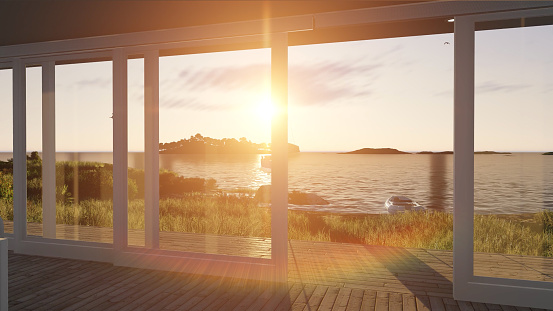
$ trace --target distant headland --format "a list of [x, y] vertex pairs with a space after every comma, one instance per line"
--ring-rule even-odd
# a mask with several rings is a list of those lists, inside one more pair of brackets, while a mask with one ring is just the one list
[[476, 154], [511, 154], [513, 153], [507, 152], [503, 152], [487, 151], [477, 151], [473, 153]]
[[342, 154], [409, 154], [408, 152], [400, 151], [396, 149], [390, 148], [363, 148], [361, 149], [349, 152], [339, 153]]
[[[397, 149], [391, 148], [363, 148], [358, 150], [348, 152], [338, 153], [341, 154], [411, 154], [413, 153], [401, 151]], [[477, 151], [473, 154], [480, 154], [489, 155], [496, 154], [509, 155], [512, 153], [508, 152], [484, 151]], [[421, 151], [414, 154], [453, 154], [453, 151], [440, 151], [436, 152], [432, 151]], [[553, 153], [543, 153], [546, 154], [553, 154]]]
[[425, 151], [420, 151], [422, 152], [417, 152], [417, 154], [453, 154], [453, 151], [443, 151], [439, 152]]
[[[473, 153], [476, 154], [487, 154], [485, 155], [492, 154], [512, 154], [509, 152], [505, 152], [487, 151], [477, 151]], [[424, 151], [416, 153], [419, 154], [452, 154], [455, 152], [451, 151], [434, 152], [430, 151]]]
[[[244, 137], [238, 139], [232, 138], [214, 139], [216, 138], [205, 137], [198, 133], [188, 139], [182, 139], [176, 142], [162, 143], [159, 144], [159, 153], [162, 154], [271, 154], [271, 145], [266, 143], [254, 143]], [[288, 152], [293, 153], [300, 152], [299, 146], [288, 143]]]

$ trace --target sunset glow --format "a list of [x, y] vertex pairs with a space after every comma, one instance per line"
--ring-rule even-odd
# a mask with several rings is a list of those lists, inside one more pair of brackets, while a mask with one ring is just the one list
[[[288, 133], [290, 142], [299, 145], [302, 151], [350, 151], [366, 147], [379, 148], [395, 148], [406, 151], [438, 151], [453, 150], [453, 34], [422, 36], [299, 46], [289, 47]], [[270, 143], [270, 120], [276, 109], [270, 102], [270, 49], [256, 49], [164, 57], [160, 57], [160, 143], [171, 142], [199, 133], [216, 139], [245, 137], [255, 143]], [[553, 105], [547, 103], [552, 94], [551, 63], [546, 61], [553, 48], [549, 41], [531, 39], [552, 34], [552, 26], [477, 32], [476, 37], [475, 149], [503, 151], [546, 151], [552, 148], [551, 125], [547, 118], [553, 113]], [[110, 62], [56, 66], [57, 151], [108, 151], [112, 149], [111, 132], [112, 79]], [[143, 151], [143, 144], [143, 65], [141, 59], [129, 60], [129, 151]], [[40, 68], [28, 68], [27, 73], [28, 129], [27, 150], [41, 150], [40, 118], [41, 114]], [[11, 70], [1, 70], [0, 75], [0, 100], [11, 110]], [[0, 127], [5, 127], [4, 132], [11, 133], [11, 114], [0, 115]], [[10, 140], [1, 140], [0, 150], [10, 151], [12, 147]], [[521, 44], [534, 53], [525, 54], [515, 47]]]
[[266, 121], [270, 121], [275, 112], [275, 109], [274, 104], [270, 97], [271, 96], [266, 96], [258, 102], [256, 109], [256, 112], [258, 116], [259, 117]]

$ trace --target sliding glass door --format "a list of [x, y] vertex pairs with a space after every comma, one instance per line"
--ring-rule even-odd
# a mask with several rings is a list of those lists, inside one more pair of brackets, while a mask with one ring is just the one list
[[553, 9], [538, 9], [503, 13], [476, 15], [455, 18], [455, 225], [454, 290], [456, 299], [553, 309], [553, 202], [553, 122], [553, 79], [550, 74], [553, 69]]

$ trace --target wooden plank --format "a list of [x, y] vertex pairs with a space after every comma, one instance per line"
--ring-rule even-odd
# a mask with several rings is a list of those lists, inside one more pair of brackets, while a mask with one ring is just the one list
[[275, 310], [279, 304], [281, 304], [287, 298], [289, 302], [289, 291], [288, 286], [277, 285], [275, 291], [275, 293], [263, 307], [264, 310]]
[[170, 299], [176, 298], [169, 303], [169, 304], [165, 306], [163, 310], [175, 310], [181, 305], [185, 303], [190, 299], [191, 299], [200, 291], [206, 286], [210, 285], [210, 281], [208, 278], [204, 278], [195, 286], [191, 285], [183, 288], [183, 290], [175, 292], [175, 295], [171, 296]]
[[[253, 309], [286, 310], [293, 309], [312, 310], [318, 308], [322, 310], [371, 310], [376, 308], [390, 310], [402, 309], [433, 310], [469, 311], [480, 310], [513, 310], [534, 311], [533, 309], [456, 301], [451, 298], [451, 252], [431, 250], [413, 250], [366, 246], [342, 243], [290, 241], [295, 251], [294, 256], [290, 258], [290, 284], [283, 290], [271, 290], [267, 283], [250, 282], [112, 266], [108, 264], [64, 259], [22, 255], [9, 252], [9, 304], [10, 310], [32, 309], [41, 310], [131, 309], [135, 310], [150, 309], [172, 310], [180, 308], [219, 310], [227, 310], [241, 307]], [[211, 235], [202, 241], [196, 241], [194, 247], [206, 247], [207, 242], [216, 250], [218, 236]], [[500, 260], [512, 260], [502, 256], [490, 256], [487, 266], [503, 264]], [[270, 243], [270, 239], [258, 238], [248, 238], [246, 243]], [[240, 252], [239, 248], [230, 245], [218, 250]], [[242, 239], [239, 237], [221, 237], [224, 243]], [[534, 259], [524, 261], [526, 265], [543, 262]], [[172, 239], [178, 239], [179, 233], [168, 233]], [[293, 279], [301, 279], [302, 283], [293, 283]], [[187, 238], [199, 240], [189, 234]]]
[[177, 275], [171, 285], [165, 289], [163, 293], [160, 293], [158, 298], [153, 299], [143, 304], [139, 309], [143, 309], [152, 308], [159, 310], [163, 309], [178, 297], [177, 292], [183, 292], [189, 289], [193, 288], [197, 286], [201, 283], [197, 278], [189, 276], [185, 276]]
[[431, 296], [429, 297], [431, 308], [434, 311], [445, 311], [445, 306], [443, 301], [442, 298], [438, 297]]
[[[74, 277], [80, 273], [77, 269], [73, 271], [64, 269], [63, 272], [59, 271], [54, 273], [61, 277], [62, 282], [57, 282], [48, 286], [38, 290], [35, 289], [34, 293], [35, 297], [42, 297], [39, 299], [26, 299], [30, 297], [24, 297], [25, 301], [18, 306], [34, 310], [48, 310], [64, 301], [69, 294], [78, 293], [86, 289], [93, 284], [101, 280], [103, 275], [110, 271], [107, 271], [101, 274], [101, 271], [97, 271], [99, 275], [92, 279]], [[71, 288], [71, 292], [67, 291]]]
[[254, 311], [261, 310], [266, 303], [275, 295], [276, 291], [274, 288], [268, 287], [255, 299], [255, 301], [245, 310], [248, 311]]
[[210, 284], [206, 287], [204, 287], [201, 291], [197, 292], [194, 296], [183, 304], [179, 306], [176, 310], [189, 310], [202, 301], [205, 297], [209, 296], [212, 292], [216, 290], [220, 283], [216, 280], [211, 280], [211, 284]]
[[354, 289], [351, 291], [351, 295], [347, 306], [346, 311], [356, 311], [361, 310], [361, 307], [363, 300], [364, 291], [361, 289]]
[[390, 293], [389, 296], [389, 310], [392, 311], [402, 311], [403, 309], [403, 301], [402, 294], [398, 293]]
[[408, 294], [403, 294], [402, 297], [403, 310], [406, 311], [416, 311], [416, 300], [414, 295]]
[[[94, 280], [90, 280], [91, 286], [77, 292], [71, 293], [72, 297], [76, 295], [79, 300], [77, 303], [67, 303], [55, 307], [65, 310], [81, 310], [86, 307], [89, 308], [93, 308], [99, 304], [109, 299], [108, 293], [113, 292], [117, 285], [130, 281], [137, 277], [140, 271], [136, 270], [126, 271], [119, 269], [114, 269], [113, 273], [109, 273], [113, 276], [119, 276], [116, 278], [105, 278], [99, 282], [94, 282]], [[109, 268], [108, 272], [112, 270]]]
[[123, 307], [118, 311], [137, 310], [142, 310], [146, 309], [153, 301], [154, 303], [158, 300], [160, 295], [168, 288], [174, 284], [182, 282], [181, 278], [176, 278], [169, 273], [165, 273], [161, 278], [152, 283], [147, 286], [145, 286], [143, 290], [135, 293], [135, 294], [129, 297], [130, 301]]
[[369, 290], [365, 290], [361, 307], [361, 310], [374, 310], [376, 305], [376, 300], [377, 292], [375, 291]]
[[281, 303], [274, 309], [279, 311], [282, 310], [289, 310], [294, 302], [298, 297], [301, 293], [303, 289], [303, 284], [299, 283], [294, 283], [292, 287], [291, 287], [287, 298], [285, 297], [281, 302]]
[[416, 296], [416, 300], [417, 310], [420, 311], [427, 311], [431, 310], [431, 306], [429, 297], [427, 296]]
[[460, 308], [456, 305], [446, 304], [445, 307], [447, 311], [460, 311]]
[[317, 310], [319, 307], [325, 295], [328, 288], [329, 287], [317, 285], [315, 289], [309, 300], [307, 305], [305, 306], [303, 310], [306, 311]]
[[291, 310], [294, 311], [298, 310], [299, 311], [303, 310], [306, 306], [308, 302], [316, 287], [315, 285], [307, 284], [306, 284], [298, 297], [294, 302], [291, 307]]
[[377, 292], [375, 310], [380, 311], [387, 311], [389, 308], [389, 293], [387, 292]]
[[517, 311], [517, 308], [513, 306], [504, 305], [500, 305], [503, 311]]
[[321, 311], [329, 311], [331, 310], [338, 295], [340, 288], [334, 287], [329, 287], [326, 292], [325, 295], [322, 300], [318, 310]]
[[[474, 302], [470, 303], [472, 304], [475, 311], [487, 311], [488, 309], [486, 305], [482, 303]], [[528, 311], [530, 311], [529, 309]]]
[[336, 299], [332, 309], [334, 311], [345, 311], [347, 307], [348, 303], [351, 293], [352, 290], [348, 288], [340, 288]]
[[218, 284], [214, 291], [210, 294], [206, 296], [197, 303], [194, 307], [190, 308], [184, 307], [184, 306], [178, 309], [184, 310], [197, 311], [204, 310], [208, 310], [208, 306], [212, 304], [218, 298], [227, 294], [227, 288], [228, 290], [227, 284]]
[[[232, 291], [228, 300], [223, 301], [223, 305], [219, 303], [219, 308], [215, 306], [208, 309], [212, 310], [217, 310], [224, 311], [233, 310], [244, 298], [250, 294], [250, 288], [243, 286], [237, 285], [233, 288], [236, 288], [236, 290]], [[217, 302], [214, 302], [214, 304], [218, 304]]]

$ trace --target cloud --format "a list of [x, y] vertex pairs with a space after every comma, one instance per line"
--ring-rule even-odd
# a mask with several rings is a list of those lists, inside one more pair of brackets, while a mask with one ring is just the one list
[[439, 97], [446, 97], [453, 98], [454, 93], [453, 89], [449, 89], [447, 90], [441, 91], [434, 93], [434, 96]]
[[[252, 64], [245, 66], [231, 66], [216, 68], [201, 69], [193, 68], [180, 71], [171, 79], [163, 79], [160, 106], [167, 108], [175, 108], [184, 107], [197, 110], [225, 109], [226, 99], [227, 94], [237, 92], [251, 93], [270, 88], [270, 64]], [[290, 100], [299, 105], [322, 105], [335, 103], [339, 100], [371, 95], [370, 84], [376, 77], [376, 72], [380, 65], [359, 65], [355, 62], [322, 61], [310, 64], [289, 65], [289, 88]], [[221, 100], [215, 101], [216, 97], [220, 96]]]
[[263, 82], [270, 77], [270, 64], [254, 64], [245, 66], [233, 66], [195, 70], [181, 70], [178, 75], [183, 90], [193, 91], [216, 90], [220, 91], [242, 89], [256, 89], [263, 86]]
[[[480, 94], [498, 92], [512, 92], [524, 89], [531, 87], [531, 85], [521, 84], [501, 84], [490, 81], [486, 81], [488, 82], [481, 83], [475, 87], [475, 93]], [[447, 90], [441, 91], [434, 93], [434, 96], [447, 97], [452, 97], [454, 93], [453, 89], [449, 89]]]
[[477, 94], [480, 93], [503, 92], [511, 92], [521, 90], [530, 87], [530, 85], [524, 84], [501, 84], [490, 81], [488, 81], [478, 85], [475, 87], [475, 91]]
[[[344, 99], [350, 100], [354, 98], [371, 95], [370, 84], [376, 77], [376, 71], [381, 65], [358, 65], [336, 62], [322, 62], [314, 64], [290, 66], [289, 73], [289, 89], [290, 99], [294, 104], [303, 106], [318, 105], [325, 105], [339, 102]], [[363, 86], [359, 85], [359, 82], [363, 82]]]
[[96, 78], [92, 79], [84, 79], [75, 81], [74, 84], [78, 87], [97, 87], [102, 88], [111, 87], [112, 85], [112, 80], [110, 79]]

